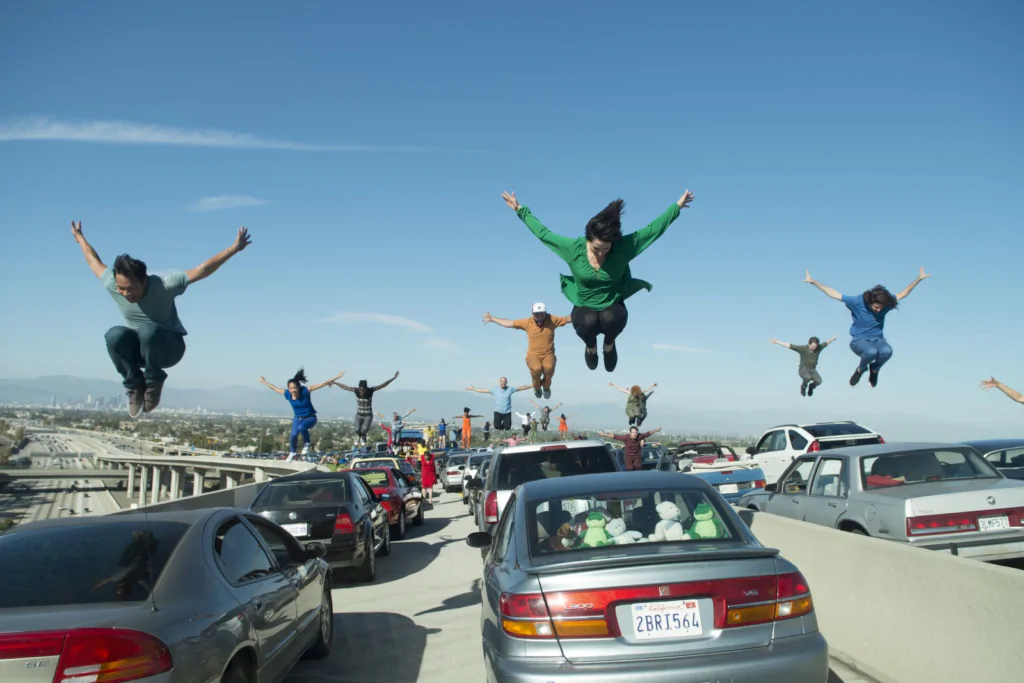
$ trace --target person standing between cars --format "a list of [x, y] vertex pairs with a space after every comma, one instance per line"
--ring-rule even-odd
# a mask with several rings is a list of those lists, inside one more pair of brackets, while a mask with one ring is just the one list
[[687, 190], [682, 197], [645, 228], [625, 236], [621, 232], [621, 219], [624, 203], [621, 199], [615, 200], [587, 222], [584, 237], [572, 238], [555, 234], [537, 220], [528, 207], [519, 205], [515, 193], [503, 193], [502, 197], [537, 238], [563, 260], [569, 267], [571, 275], [561, 275], [561, 292], [573, 305], [570, 317], [576, 333], [585, 342], [585, 361], [588, 368], [595, 371], [598, 364], [598, 335], [604, 334], [604, 367], [609, 373], [615, 369], [618, 359], [615, 340], [626, 327], [628, 314], [624, 301], [642, 289], [651, 290], [652, 284], [632, 277], [629, 263], [661, 237], [683, 208], [687, 209], [694, 196]]
[[[470, 408], [465, 407], [462, 415], [460, 416], [462, 421], [461, 432], [461, 442], [462, 448], [467, 449], [470, 447], [472, 435], [472, 419], [484, 417], [480, 415], [470, 415]], [[458, 416], [452, 419], [455, 420], [460, 419]]]
[[518, 392], [530, 389], [532, 385], [525, 385], [513, 388], [509, 385], [506, 377], [500, 377], [499, 386], [493, 390], [479, 389], [471, 385], [465, 390], [477, 393], [495, 395], [496, 403], [493, 422], [496, 431], [509, 431], [512, 427], [511, 419], [512, 413], [512, 396]]
[[548, 313], [544, 303], [538, 302], [533, 305], [531, 317], [512, 320], [493, 317], [489, 312], [484, 314], [483, 319], [484, 324], [492, 322], [502, 327], [521, 330], [526, 332], [528, 340], [526, 363], [531, 375], [534, 393], [537, 398], [549, 399], [551, 395], [551, 384], [557, 362], [554, 341], [556, 329], [570, 323], [571, 319], [567, 316], [555, 316]]
[[121, 312], [127, 325], [111, 327], [105, 334], [106, 347], [110, 358], [122, 378], [128, 396], [129, 416], [135, 418], [142, 412], [150, 413], [158, 407], [167, 375], [165, 370], [179, 364], [186, 351], [185, 337], [187, 333], [178, 316], [175, 299], [183, 294], [189, 286], [210, 276], [233, 256], [246, 248], [251, 242], [247, 229], [243, 226], [238, 230], [235, 242], [229, 247], [193, 269], [173, 272], [160, 276], [149, 276], [146, 263], [123, 253], [116, 257], [112, 267], [106, 266], [84, 236], [81, 221], [71, 221], [72, 236], [80, 247], [93, 274], [99, 278]]
[[831, 298], [843, 302], [851, 312], [853, 323], [850, 329], [851, 340], [850, 347], [853, 352], [860, 357], [860, 363], [850, 379], [850, 386], [857, 385], [865, 371], [869, 371], [869, 385], [876, 387], [880, 369], [892, 356], [893, 350], [884, 337], [884, 326], [886, 314], [898, 307], [900, 301], [910, 294], [919, 283], [931, 276], [922, 267], [918, 277], [896, 296], [880, 284], [856, 296], [844, 296], [836, 290], [813, 280], [808, 270], [803, 282], [811, 284]]
[[821, 377], [816, 369], [820, 353], [837, 339], [836, 335], [822, 344], [817, 336], [812, 336], [806, 345], [796, 345], [780, 341], [774, 338], [770, 342], [792, 350], [800, 354], [800, 361], [798, 373], [802, 380], [800, 392], [802, 396], [813, 396], [814, 389], [822, 383]]
[[311, 402], [311, 393], [329, 385], [344, 375], [344, 371], [331, 379], [309, 387], [304, 386], [308, 381], [302, 368], [287, 382], [287, 389], [280, 388], [268, 382], [264, 377], [260, 376], [260, 382], [275, 392], [284, 396], [291, 406], [294, 414], [289, 442], [290, 450], [288, 461], [293, 460], [296, 455], [298, 438], [301, 433], [304, 442], [303, 455], [309, 453], [311, 446], [311, 439], [309, 430], [317, 424], [317, 414]]
[[421, 466], [420, 470], [422, 489], [427, 499], [427, 503], [432, 506], [433, 502], [433, 489], [437, 479], [436, 475], [435, 460], [433, 454], [428, 451], [420, 456]]
[[657, 383], [653, 384], [645, 390], [641, 390], [638, 384], [627, 390], [612, 383], [608, 386], [628, 395], [626, 407], [626, 413], [629, 420], [629, 425], [639, 427], [647, 417], [647, 401], [653, 394]]
[[355, 423], [358, 444], [365, 445], [367, 436], [372, 425], [374, 414], [372, 407], [372, 398], [375, 392], [383, 389], [398, 378], [400, 372], [396, 371], [393, 377], [381, 384], [370, 388], [366, 379], [360, 380], [357, 387], [352, 387], [333, 381], [332, 385], [340, 389], [354, 393], [357, 403], [357, 409]]
[[623, 447], [626, 471], [633, 471], [642, 470], [642, 452], [643, 442], [651, 436], [659, 432], [663, 428], [659, 427], [649, 432], [639, 433], [637, 426], [631, 426], [628, 434], [624, 435], [619, 435], [608, 433], [598, 432], [599, 436], [613, 439], [624, 443]]
[[551, 419], [551, 413], [559, 408], [563, 404], [560, 403], [553, 407], [542, 407], [536, 402], [531, 400], [531, 402], [538, 410], [540, 414], [540, 427], [543, 431], [547, 432]]
[[1024, 404], [1024, 395], [1017, 391], [1009, 387], [992, 377], [991, 379], [981, 381], [981, 387], [987, 391], [993, 388], [997, 388], [1013, 401]]

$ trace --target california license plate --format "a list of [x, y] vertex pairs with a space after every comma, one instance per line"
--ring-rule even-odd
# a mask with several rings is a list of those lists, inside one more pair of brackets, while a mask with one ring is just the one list
[[1008, 516], [999, 516], [997, 517], [986, 517], [979, 518], [979, 531], [987, 531], [1011, 529]]
[[282, 524], [282, 528], [294, 537], [305, 537], [309, 535], [308, 529], [309, 525], [304, 523], [300, 524]]
[[704, 635], [697, 600], [676, 600], [650, 603], [641, 603], [633, 605], [632, 616], [635, 637], [639, 640], [648, 640], [698, 636]]
[[720, 493], [727, 494], [738, 493], [738, 484], [720, 484], [719, 489]]

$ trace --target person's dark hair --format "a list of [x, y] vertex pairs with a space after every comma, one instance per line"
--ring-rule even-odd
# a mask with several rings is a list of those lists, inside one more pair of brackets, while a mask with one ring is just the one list
[[147, 274], [147, 267], [145, 262], [133, 258], [126, 254], [121, 254], [116, 257], [112, 267], [115, 274], [123, 276], [140, 283], [146, 280]]
[[624, 200], [618, 199], [612, 202], [587, 223], [585, 231], [585, 236], [588, 242], [596, 239], [606, 242], [613, 243], [621, 239], [621, 216], [624, 211]]
[[359, 381], [356, 390], [356, 395], [361, 398], [366, 398], [370, 393], [367, 380], [363, 379]]
[[303, 368], [300, 368], [295, 374], [288, 382], [288, 386], [294, 383], [300, 387], [308, 381]]
[[808, 343], [809, 344], [816, 344], [820, 345], [820, 340], [817, 336], [813, 336], [809, 338]]
[[566, 419], [566, 417], [564, 413], [561, 414], [561, 419]]
[[470, 408], [468, 407], [464, 407], [463, 412], [466, 413], [470, 412]]
[[882, 305], [884, 309], [896, 309], [898, 306], [898, 301], [892, 293], [882, 285], [877, 285], [871, 289], [864, 292], [863, 297], [864, 304], [869, 307], [873, 303], [877, 303]]
[[358, 388], [365, 389], [363, 388], [368, 388], [368, 381], [365, 379], [360, 379], [358, 383]]

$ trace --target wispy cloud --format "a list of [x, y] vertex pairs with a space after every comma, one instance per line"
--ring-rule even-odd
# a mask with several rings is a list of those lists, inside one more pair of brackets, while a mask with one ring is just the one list
[[189, 129], [172, 126], [124, 121], [61, 121], [44, 116], [10, 118], [0, 122], [0, 142], [45, 140], [117, 144], [160, 145], [249, 149], [347, 153], [360, 152], [452, 152], [458, 150], [412, 146], [319, 144], [269, 138], [244, 133], [213, 129]]
[[653, 344], [652, 348], [656, 350], [693, 354], [707, 354], [712, 352], [708, 349], [680, 346], [681, 345], [666, 344]]
[[403, 317], [385, 314], [373, 313], [342, 312], [321, 320], [317, 322], [326, 323], [373, 324], [386, 325], [400, 327], [423, 333], [434, 333], [433, 329], [417, 321]]
[[443, 352], [451, 352], [457, 350], [457, 346], [452, 342], [441, 337], [432, 336], [424, 339], [424, 345], [427, 349]]
[[203, 197], [193, 204], [187, 207], [187, 210], [194, 212], [205, 212], [216, 211], [235, 208], [261, 206], [267, 204], [268, 202], [249, 195], [218, 195], [220, 196]]

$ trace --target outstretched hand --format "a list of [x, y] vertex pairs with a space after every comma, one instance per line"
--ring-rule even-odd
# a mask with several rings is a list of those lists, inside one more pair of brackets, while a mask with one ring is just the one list
[[494, 322], [494, 317], [488, 312], [483, 315], [482, 319], [484, 324]]
[[84, 239], [84, 236], [82, 232], [82, 224], [80, 220], [76, 225], [75, 221], [71, 221], [71, 226], [73, 237], [76, 241]]
[[687, 189], [677, 202], [680, 209], [689, 208], [689, 204], [693, 201], [694, 195]]
[[980, 385], [985, 391], [989, 390], [993, 388], [999, 388], [1000, 382], [993, 377], [987, 380], [983, 380]]
[[804, 278], [803, 282], [808, 283], [814, 283], [814, 281], [809, 272], [809, 270], [806, 270], [805, 278]]
[[239, 228], [233, 248], [236, 253], [245, 249], [251, 242], [248, 230], [243, 226]]
[[769, 341], [773, 344], [779, 344], [779, 341], [775, 338], [773, 338]]
[[931, 277], [931, 274], [927, 274], [922, 266], [920, 269], [919, 277], [918, 275], [918, 280], [923, 280], [928, 278]]
[[261, 376], [260, 378], [260, 382], [264, 384], [268, 383], [264, 376]]
[[476, 391], [476, 389], [474, 385], [471, 385], [465, 389], [468, 391]]
[[517, 211], [521, 208], [519, 203], [516, 197], [515, 192], [503, 192], [502, 197], [505, 202], [512, 210]]

